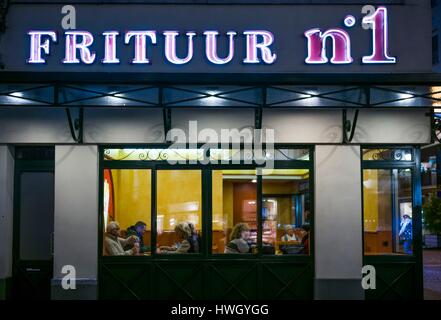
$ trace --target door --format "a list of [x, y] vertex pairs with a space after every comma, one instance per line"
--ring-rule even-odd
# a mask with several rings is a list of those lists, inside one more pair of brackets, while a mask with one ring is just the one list
[[50, 299], [50, 284], [53, 268], [53, 242], [54, 220], [54, 177], [53, 162], [25, 161], [16, 160], [14, 205], [14, 253], [13, 276], [13, 299]]

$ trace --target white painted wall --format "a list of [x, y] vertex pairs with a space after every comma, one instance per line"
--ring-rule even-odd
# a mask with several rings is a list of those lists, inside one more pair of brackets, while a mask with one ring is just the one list
[[84, 141], [88, 143], [123, 143], [144, 142], [159, 143], [164, 141], [164, 132], [162, 110], [158, 109], [129, 109], [102, 108], [98, 109], [85, 109], [85, 131]]
[[[242, 129], [250, 129], [254, 128], [254, 121], [255, 117], [253, 109], [238, 109], [234, 110], [228, 109], [174, 109], [172, 112], [172, 127], [183, 130], [187, 136], [192, 135], [189, 126], [189, 121], [197, 121], [197, 130], [194, 131], [197, 137], [191, 138], [193, 142], [197, 138], [197, 142], [213, 142], [212, 137], [217, 139], [215, 141], [229, 141], [226, 139], [222, 139], [222, 130], [238, 129], [237, 133], [232, 132], [234, 139], [239, 138], [241, 131], [242, 134], [251, 133], [246, 135], [246, 141], [252, 141], [252, 135], [251, 131]], [[200, 131], [205, 131], [205, 134]]]
[[362, 257], [362, 211], [360, 150], [359, 146], [347, 146], [328, 145], [324, 146], [316, 146], [315, 159], [315, 247], [316, 279], [361, 279]]
[[76, 278], [96, 279], [97, 275], [98, 255], [98, 233], [98, 151], [96, 146], [55, 146], [55, 200], [54, 233], [54, 279], [64, 276], [61, 272], [63, 265], [73, 265], [76, 269]]
[[0, 279], [4, 279], [12, 276], [12, 255], [13, 243], [12, 245], [13, 237], [13, 201], [14, 167], [14, 159], [8, 146], [0, 145]]
[[20, 107], [21, 108], [0, 108], [0, 143], [68, 143], [73, 142], [69, 130], [67, 118], [64, 109], [36, 108], [30, 108], [28, 109]]
[[355, 131], [353, 143], [426, 143], [430, 143], [430, 117], [426, 115], [430, 110], [400, 110], [378, 109], [376, 110], [360, 110], [356, 131]]
[[270, 128], [274, 130], [275, 141], [281, 143], [338, 143], [342, 141], [342, 132], [341, 128], [342, 116], [340, 110], [305, 110], [273, 109], [271, 110], [264, 110], [263, 115], [263, 128]]
[[[93, 144], [108, 143], [145, 143], [164, 142], [162, 111], [157, 109], [127, 109], [97, 108], [85, 110], [85, 142]], [[342, 110], [337, 109], [317, 110], [285, 109], [272, 109], [263, 111], [263, 128], [274, 128], [276, 143], [341, 143]], [[425, 109], [411, 110], [361, 110], [353, 143], [394, 143], [427, 144], [430, 139], [430, 120]], [[72, 143], [65, 110], [31, 108], [29, 109], [0, 109], [0, 143]], [[241, 128], [252, 128], [254, 124], [254, 111], [250, 109], [239, 109], [173, 109], [172, 114], [172, 126], [188, 132], [188, 121], [198, 120], [198, 129], [210, 128], [219, 133], [221, 129]], [[348, 112], [348, 116], [351, 120], [353, 112]]]

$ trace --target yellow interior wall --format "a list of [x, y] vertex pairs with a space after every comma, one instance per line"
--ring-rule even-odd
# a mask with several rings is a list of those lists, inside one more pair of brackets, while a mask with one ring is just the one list
[[158, 217], [163, 215], [163, 230], [174, 230], [174, 225], [180, 222], [194, 222], [196, 229], [201, 230], [202, 223], [201, 219], [202, 215], [202, 181], [200, 170], [163, 170], [157, 172], [157, 211]]
[[378, 170], [363, 170], [363, 188], [364, 218], [364, 230], [370, 232], [376, 232], [378, 228], [379, 209], [378, 186]]
[[296, 193], [298, 192], [298, 188], [297, 184], [294, 184], [293, 181], [287, 180], [283, 181], [269, 181], [263, 180], [262, 188], [262, 192], [264, 195], [267, 194], [291, 194]]
[[114, 191], [114, 197], [115, 219], [120, 225], [120, 229], [126, 229], [134, 224], [138, 221], [144, 221], [147, 225], [147, 230], [151, 230], [151, 171], [138, 169], [134, 170], [124, 169], [119, 170], [112, 170], [112, 176]]
[[212, 228], [217, 231], [222, 230], [233, 227], [233, 183], [227, 180], [223, 180], [223, 174], [221, 170], [215, 170], [212, 174], [212, 201], [213, 223]]

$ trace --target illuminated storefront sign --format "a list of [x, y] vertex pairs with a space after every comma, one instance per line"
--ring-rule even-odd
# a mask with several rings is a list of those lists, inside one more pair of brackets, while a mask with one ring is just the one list
[[[191, 62], [194, 56], [196, 37], [205, 37], [205, 57], [210, 64], [221, 65], [229, 63], [233, 60], [235, 53], [235, 40], [240, 34], [244, 39], [245, 45], [244, 56], [240, 58], [243, 64], [274, 64], [277, 59], [277, 52], [272, 46], [276, 40], [274, 34], [268, 30], [246, 30], [242, 32], [230, 31], [225, 33], [228, 40], [227, 53], [224, 57], [220, 57], [218, 50], [219, 35], [222, 34], [217, 30], [205, 31], [200, 34], [194, 31], [188, 31], [184, 33], [178, 31], [136, 30], [127, 31], [123, 35], [114, 30], [102, 32], [104, 46], [101, 60], [102, 64], [118, 64], [122, 61], [117, 57], [118, 45], [133, 46], [131, 64], [152, 64], [149, 54], [161, 37], [165, 60], [174, 65], [182, 65]], [[319, 27], [305, 31], [306, 42], [308, 55], [305, 60], [305, 64], [350, 64], [354, 61], [351, 49], [351, 37], [346, 30], [339, 28], [333, 28], [322, 31]], [[362, 64], [396, 64], [396, 58], [388, 55], [388, 22], [387, 9], [379, 6], [373, 14], [363, 18], [362, 23], [370, 25], [367, 31], [372, 33], [372, 54], [362, 57]], [[70, 30], [65, 32], [63, 37], [65, 53], [61, 64], [93, 64], [98, 60], [96, 51], [98, 47], [94, 46], [95, 36], [89, 31]], [[29, 31], [30, 46], [28, 64], [44, 64], [51, 52], [51, 46], [59, 41], [56, 31]], [[179, 37], [185, 37], [185, 54], [179, 57], [177, 43]], [[345, 27], [350, 28], [354, 27], [356, 20], [354, 16], [348, 15], [344, 20]], [[327, 46], [332, 46], [332, 58], [328, 58]]]
[[377, 6], [353, 4], [345, 5], [260, 5], [256, 4], [220, 5], [172, 5], [136, 4], [76, 5], [76, 23], [73, 27], [62, 23], [65, 17], [62, 4], [47, 4], [11, 5], [8, 11], [7, 29], [0, 39], [0, 72], [21, 72], [50, 73], [55, 77], [57, 73], [101, 73], [124, 74], [131, 73], [158, 79], [167, 74], [188, 74], [201, 75], [216, 74], [222, 77], [234, 77], [246, 74], [252, 79], [255, 75], [294, 77], [298, 74], [426, 73], [432, 71], [430, 5], [386, 4]]

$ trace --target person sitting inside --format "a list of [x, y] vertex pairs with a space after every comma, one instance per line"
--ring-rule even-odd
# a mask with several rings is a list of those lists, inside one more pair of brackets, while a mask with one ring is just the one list
[[301, 242], [303, 248], [301, 252], [303, 254], [309, 254], [309, 233], [310, 229], [309, 226], [305, 226], [303, 227], [304, 231], [302, 235]]
[[189, 222], [188, 224], [190, 228], [191, 234], [191, 236], [189, 240], [190, 244], [194, 249], [189, 249], [194, 252], [190, 252], [192, 253], [199, 253], [201, 244], [201, 239], [195, 228], [194, 224]]
[[[118, 223], [113, 221], [108, 224], [106, 228], [106, 232], [104, 242], [104, 255], [109, 256], [133, 255], [137, 255], [139, 251], [139, 247], [137, 242], [138, 238], [135, 236], [131, 236], [126, 239], [120, 238], [120, 227]], [[132, 248], [128, 250], [122, 249], [127, 246], [131, 246]]]
[[138, 221], [134, 225], [127, 228], [126, 237], [126, 238], [132, 236], [136, 236], [139, 240], [140, 253], [145, 253], [150, 251], [150, 247], [145, 245], [144, 242], [143, 238], [146, 231], [146, 223], [142, 221]]
[[232, 231], [230, 235], [230, 239], [229, 243], [225, 247], [224, 253], [251, 253], [251, 248], [248, 242], [250, 235], [250, 230], [249, 226], [245, 223], [239, 223], [234, 226]]
[[286, 225], [284, 229], [285, 230], [285, 234], [281, 237], [281, 241], [285, 242], [294, 241], [298, 241], [298, 240], [294, 232], [292, 225]]
[[173, 246], [160, 246], [158, 252], [159, 253], [194, 253], [194, 248], [189, 241], [191, 237], [191, 231], [188, 223], [184, 222], [180, 222], [175, 226], [174, 230], [180, 242]]

